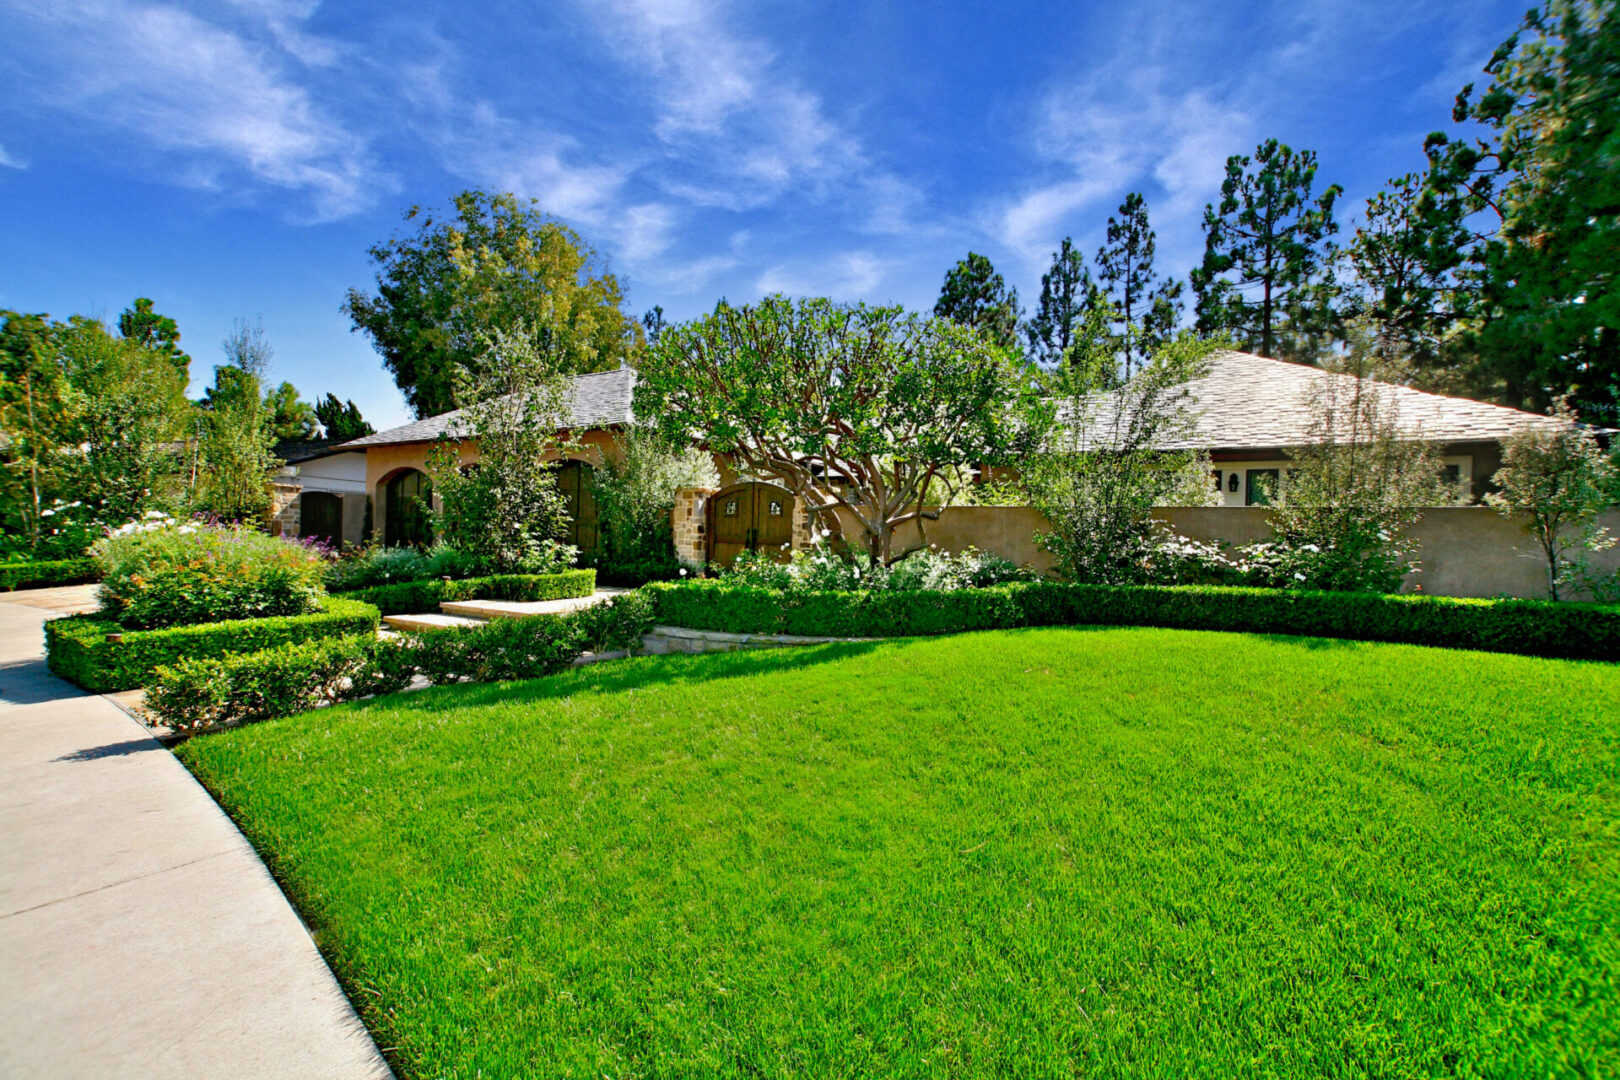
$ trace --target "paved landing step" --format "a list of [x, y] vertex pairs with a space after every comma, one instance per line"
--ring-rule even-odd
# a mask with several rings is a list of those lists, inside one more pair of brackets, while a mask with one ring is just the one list
[[387, 627], [401, 631], [417, 631], [455, 627], [463, 627], [481, 625], [486, 619], [452, 614], [426, 613], [422, 614], [385, 616], [382, 621]]
[[445, 601], [440, 604], [441, 611], [448, 615], [481, 619], [519, 617], [541, 614], [561, 614], [599, 603], [613, 594], [599, 591], [591, 596], [532, 602], [489, 600]]

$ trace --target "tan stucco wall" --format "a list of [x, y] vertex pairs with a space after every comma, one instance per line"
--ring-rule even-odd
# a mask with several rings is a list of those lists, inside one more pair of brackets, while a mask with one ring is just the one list
[[[379, 538], [384, 534], [386, 509], [383, 485], [400, 469], [415, 469], [426, 473], [428, 456], [438, 444], [434, 441], [369, 447], [366, 451], [366, 488], [372, 498], [373, 520], [373, 535]], [[605, 454], [617, 457], [618, 451], [614, 433], [604, 430], [592, 430], [575, 437], [580, 448], [562, 456], [596, 465], [603, 463]], [[468, 440], [460, 445], [460, 460], [463, 465], [478, 461], [476, 440]], [[559, 455], [549, 452], [546, 460], [555, 460]]]

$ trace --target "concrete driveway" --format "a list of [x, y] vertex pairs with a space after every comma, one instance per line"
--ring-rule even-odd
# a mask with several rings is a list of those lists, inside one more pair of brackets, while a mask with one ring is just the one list
[[89, 590], [56, 589], [0, 595], [0, 1077], [21, 1078], [387, 1078], [392, 1074], [290, 905], [243, 836], [178, 761], [122, 710], [47, 674], [43, 657], [43, 623], [60, 612], [85, 608]]

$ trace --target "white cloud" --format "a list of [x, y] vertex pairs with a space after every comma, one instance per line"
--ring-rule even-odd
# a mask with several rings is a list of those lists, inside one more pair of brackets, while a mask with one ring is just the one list
[[298, 80], [282, 48], [172, 6], [112, 0], [27, 4], [21, 8], [43, 34], [31, 56], [40, 69], [34, 92], [45, 105], [74, 117], [126, 152], [164, 154], [163, 168], [182, 182], [218, 190], [249, 182], [307, 194], [314, 219], [339, 218], [364, 207], [389, 180], [375, 173], [366, 141], [318, 104], [309, 88]]
[[790, 296], [826, 296], [841, 300], [870, 300], [874, 291], [886, 276], [890, 265], [867, 252], [857, 250], [829, 260], [820, 260], [808, 266], [802, 265], [792, 268], [780, 265], [769, 268], [759, 278], [756, 287], [760, 294], [784, 293]]
[[0, 145], [0, 167], [5, 167], [15, 169], [23, 169], [27, 167], [25, 163], [8, 153], [3, 145]]

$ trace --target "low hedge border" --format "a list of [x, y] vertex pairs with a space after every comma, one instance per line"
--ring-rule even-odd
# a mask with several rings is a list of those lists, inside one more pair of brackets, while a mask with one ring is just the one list
[[[257, 651], [289, 643], [376, 632], [380, 617], [376, 606], [348, 598], [327, 597], [319, 610], [310, 614], [225, 621], [149, 630], [124, 630], [116, 622], [94, 615], [71, 616], [46, 622], [46, 646], [50, 671], [94, 693], [109, 693], [141, 687], [153, 677], [158, 667], [189, 658], [211, 658]], [[111, 640], [109, 635], [122, 635], [120, 640]]]
[[151, 717], [184, 735], [305, 712], [320, 705], [401, 691], [418, 675], [437, 685], [540, 677], [564, 670], [581, 652], [633, 647], [651, 625], [652, 603], [639, 593], [627, 593], [567, 614], [495, 619], [483, 625], [442, 629], [379, 640], [374, 634], [288, 644], [252, 653], [183, 661], [161, 667], [147, 692], [144, 708]]
[[1129, 587], [1033, 582], [945, 592], [792, 592], [703, 580], [690, 582], [649, 584], [643, 588], [653, 599], [658, 623], [695, 629], [816, 636], [907, 636], [1026, 626], [1121, 625], [1299, 635], [1415, 644], [1574, 659], [1620, 660], [1620, 606], [1523, 600], [1294, 591], [1209, 586]]
[[11, 591], [23, 589], [86, 583], [100, 580], [103, 571], [96, 559], [89, 557], [73, 559], [0, 564], [0, 591]]
[[441, 602], [486, 599], [529, 602], [590, 596], [596, 588], [596, 571], [592, 569], [576, 569], [553, 574], [537, 575], [499, 575], [462, 579], [430, 579], [363, 588], [344, 592], [338, 595], [372, 604], [379, 608], [382, 615], [415, 614], [434, 611]]

